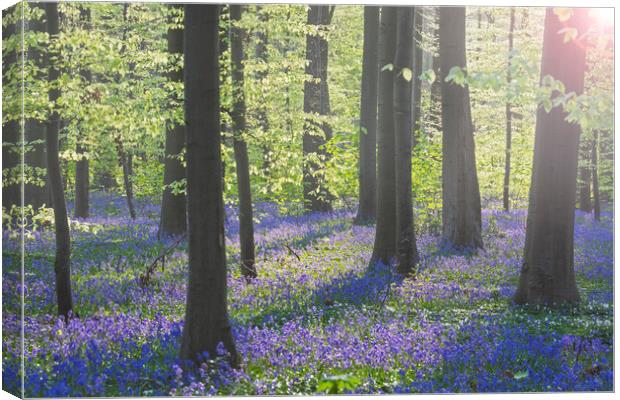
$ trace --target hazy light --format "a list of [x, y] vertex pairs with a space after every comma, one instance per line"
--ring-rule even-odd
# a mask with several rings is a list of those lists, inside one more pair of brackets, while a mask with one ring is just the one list
[[594, 19], [595, 23], [600, 25], [603, 27], [614, 27], [614, 8], [592, 8], [589, 13], [590, 17]]

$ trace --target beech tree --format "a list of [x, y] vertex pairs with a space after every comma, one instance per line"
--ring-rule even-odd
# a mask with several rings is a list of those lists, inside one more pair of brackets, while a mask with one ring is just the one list
[[441, 66], [441, 81], [443, 145], [442, 172], [443, 193], [442, 214], [442, 236], [444, 241], [457, 248], [479, 248], [483, 246], [481, 234], [481, 211], [480, 196], [477, 176], [469, 91], [467, 87], [446, 80], [452, 68], [457, 66], [466, 71], [465, 20], [465, 7], [440, 7], [439, 47]]
[[[562, 108], [554, 107], [547, 111], [543, 106], [539, 106], [537, 114], [533, 166], [527, 220], [524, 258], [518, 287], [514, 300], [518, 304], [544, 304], [577, 303], [579, 298], [574, 271], [574, 221], [580, 126], [566, 121], [567, 114]], [[548, 75], [563, 83], [567, 92], [574, 92], [579, 95], [583, 92], [586, 63], [585, 42], [578, 36], [568, 41], [558, 32], [567, 26], [577, 30], [579, 36], [588, 29], [587, 9], [575, 8], [573, 16], [566, 21], [561, 21], [551, 7], [546, 12], [542, 54], [541, 81]]]
[[397, 268], [400, 274], [408, 274], [413, 270], [418, 261], [418, 255], [416, 243], [413, 213], [412, 194], [412, 167], [411, 163], [412, 151], [413, 116], [412, 98], [414, 42], [413, 38], [414, 14], [416, 10], [414, 7], [399, 7], [396, 9], [397, 19], [396, 51], [394, 62], [393, 83], [394, 87], [393, 92], [395, 162], [396, 216]]
[[[161, 217], [158, 236], [178, 235], [184, 233], [187, 225], [186, 202], [185, 192], [179, 190], [175, 191], [172, 185], [185, 179], [185, 168], [182, 162], [182, 158], [185, 145], [185, 128], [173, 118], [167, 125], [165, 145], [164, 178], [164, 186], [162, 198]], [[169, 5], [167, 43], [171, 69], [167, 76], [170, 82], [181, 84], [183, 80], [183, 68], [181, 62], [183, 51], [183, 30], [178, 21], [183, 9], [183, 5]], [[179, 100], [172, 94], [170, 98], [171, 107], [174, 107]]]
[[205, 351], [212, 358], [217, 356], [217, 344], [222, 343], [230, 355], [230, 360], [233, 367], [238, 365], [237, 353], [229, 322], [227, 307], [227, 275], [225, 245], [220, 121], [219, 66], [219, 6], [208, 4], [187, 4], [184, 9], [185, 111], [186, 125], [188, 230], [189, 244], [189, 275], [185, 318], [180, 355], [180, 359], [197, 361]]
[[393, 64], [395, 56], [396, 40], [396, 7], [381, 7], [379, 43], [379, 63], [380, 67], [378, 89], [378, 120], [377, 143], [377, 217], [375, 238], [371, 263], [379, 262], [388, 263], [397, 256], [396, 233], [396, 197], [395, 160], [396, 159], [394, 121], [394, 96], [394, 77]]
[[[46, 127], [47, 168], [54, 212], [54, 219], [56, 243], [56, 250], [54, 268], [56, 280], [56, 287], [58, 314], [67, 319], [73, 308], [71, 285], [70, 257], [71, 245], [70, 233], [59, 159], [59, 145], [58, 141], [59, 125], [59, 115], [57, 110], [53, 108], [47, 120]], [[47, 26], [47, 32], [52, 40], [59, 35], [58, 2], [44, 3]], [[48, 68], [48, 79], [50, 83], [58, 81], [59, 71], [51, 61]], [[60, 90], [52, 85], [48, 94], [50, 103], [55, 106]], [[54, 55], [51, 49], [50, 54]]]
[[379, 17], [380, 8], [376, 6], [364, 6], [364, 39], [361, 94], [360, 115], [359, 148], [359, 207], [354, 221], [361, 224], [372, 222], [376, 219], [377, 173], [377, 104]]
[[318, 32], [309, 32], [306, 36], [306, 58], [307, 62], [305, 71], [308, 76], [304, 84], [304, 109], [305, 117], [303, 141], [303, 178], [304, 204], [306, 211], [331, 211], [331, 196], [325, 184], [323, 165], [328, 156], [325, 144], [332, 136], [332, 130], [329, 124], [322, 118], [330, 114], [330, 106], [327, 76], [328, 58], [328, 43], [325, 37], [320, 34], [331, 22], [335, 6], [313, 5], [308, 7], [307, 24]]
[[246, 128], [246, 110], [244, 94], [244, 73], [243, 60], [244, 56], [243, 45], [245, 30], [234, 25], [241, 19], [242, 5], [230, 5], [231, 33], [231, 61], [232, 81], [233, 101], [231, 114], [233, 135], [233, 143], [236, 167], [238, 192], [239, 212], [240, 260], [242, 274], [247, 278], [255, 278], [257, 274], [255, 264], [255, 256], [252, 203], [247, 145], [244, 136]]

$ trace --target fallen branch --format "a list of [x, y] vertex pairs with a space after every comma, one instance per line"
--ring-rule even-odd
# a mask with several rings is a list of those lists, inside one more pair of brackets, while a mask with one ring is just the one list
[[183, 234], [174, 242], [168, 247], [163, 250], [154, 260], [147, 268], [145, 272], [139, 276], [139, 283], [140, 287], [145, 288], [150, 282], [152, 276], [157, 266], [161, 261], [162, 272], [164, 269], [166, 256], [173, 250], [186, 238], [186, 234]]
[[301, 259], [299, 255], [289, 246], [290, 245], [285, 244], [284, 245], [288, 250], [290, 254], [294, 255], [297, 259], [299, 261], [301, 261]]

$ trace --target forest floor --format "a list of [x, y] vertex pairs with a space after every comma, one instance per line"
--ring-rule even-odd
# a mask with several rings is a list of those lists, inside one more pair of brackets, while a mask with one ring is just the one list
[[[117, 396], [225, 394], [309, 394], [317, 391], [367, 393], [547, 391], [613, 390], [613, 214], [604, 212], [601, 223], [577, 211], [575, 238], [576, 274], [582, 302], [579, 307], [560, 310], [527, 310], [510, 304], [517, 284], [524, 241], [526, 211], [483, 210], [484, 250], [470, 255], [439, 248], [437, 236], [419, 235], [421, 262], [416, 279], [401, 279], [386, 266], [367, 267], [373, 244], [374, 227], [352, 225], [353, 211], [347, 210], [304, 216], [279, 216], [276, 206], [264, 204], [257, 206], [255, 233], [259, 277], [248, 285], [238, 272], [238, 229], [235, 212], [228, 208], [229, 308], [242, 370], [230, 370], [222, 360], [207, 363], [196, 373], [188, 376], [177, 364], [185, 304], [187, 260], [183, 243], [157, 265], [148, 285], [142, 285], [140, 277], [174, 238], [162, 243], [156, 239], [159, 205], [144, 201], [138, 202], [139, 218], [133, 222], [124, 213], [124, 199], [98, 194], [91, 199], [94, 218], [72, 222], [72, 278], [78, 318], [67, 325], [55, 316], [53, 230], [45, 229], [31, 233], [25, 240], [25, 395], [29, 397], [64, 396]], [[3, 388], [16, 393], [20, 385], [20, 284], [19, 240], [5, 230], [3, 234]]]

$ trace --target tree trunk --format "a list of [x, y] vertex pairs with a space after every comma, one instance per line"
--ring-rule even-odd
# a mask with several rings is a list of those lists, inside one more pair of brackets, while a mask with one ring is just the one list
[[396, 7], [381, 7], [381, 14], [379, 44], [379, 65], [378, 108], [378, 124], [377, 139], [378, 149], [377, 158], [378, 162], [377, 179], [377, 218], [375, 239], [371, 263], [380, 262], [386, 264], [391, 262], [397, 255], [396, 232], [396, 197], [395, 160], [396, 156], [395, 145], [394, 117], [393, 102], [394, 77], [395, 71], [385, 67], [394, 63], [396, 43]]
[[123, 182], [125, 191], [126, 199], [131, 219], [136, 219], [136, 214], [133, 199], [133, 189], [131, 179], [132, 174], [131, 155], [127, 153], [121, 141], [120, 137], [116, 137], [117, 152], [119, 159], [123, 172]]
[[[2, 205], [8, 213], [13, 206], [21, 206], [21, 155], [21, 131], [19, 115], [15, 115], [13, 118], [3, 123], [2, 130], [2, 165], [3, 173], [9, 173], [9, 178], [4, 178], [2, 183]], [[3, 51], [2, 69], [5, 73], [11, 68], [17, 68], [22, 64], [21, 55], [17, 50], [10, 53]], [[6, 28], [2, 29], [2, 38], [4, 42], [12, 36], [18, 34], [17, 31], [21, 31], [21, 27], [16, 28], [16, 23], [9, 23]], [[3, 10], [3, 21], [9, 17], [11, 8]], [[21, 88], [22, 82], [15, 82]], [[6, 81], [3, 85], [7, 85]]]
[[[70, 233], [60, 168], [58, 150], [59, 115], [57, 111], [53, 110], [48, 118], [46, 126], [46, 136], [47, 166], [53, 201], [56, 243], [55, 268], [58, 314], [68, 319], [70, 313], [73, 309], [70, 274]], [[52, 39], [59, 35], [58, 12], [58, 3], [45, 3], [45, 12], [47, 23], [47, 32]], [[48, 82], [55, 82], [59, 77], [59, 72], [52, 63], [49, 63]], [[54, 88], [49, 90], [49, 102], [55, 105], [59, 95], [59, 89]]]
[[422, 7], [415, 7], [414, 16], [414, 23], [413, 27], [414, 31], [413, 44], [414, 49], [413, 58], [413, 78], [412, 82], [413, 88], [413, 99], [412, 103], [413, 111], [413, 140], [412, 144], [414, 148], [417, 141], [417, 135], [419, 130], [422, 129], [421, 96], [421, 80], [418, 78], [423, 71], [423, 51], [422, 47], [423, 15], [423, 11]]
[[[175, 182], [179, 182], [186, 178], [186, 172], [180, 158], [183, 154], [185, 139], [185, 131], [183, 126], [177, 124], [173, 121], [169, 121], [167, 128], [165, 146], [164, 175], [164, 187], [162, 196], [161, 217], [158, 237], [183, 234], [186, 230], [187, 219], [186, 208], [186, 197], [184, 193], [173, 194], [170, 185]], [[167, 35], [168, 52], [173, 69], [168, 73], [168, 79], [172, 82], [183, 82], [183, 67], [179, 63], [183, 53], [183, 29], [177, 26], [168, 28]], [[183, 5], [169, 5], [170, 18], [169, 23], [174, 22], [183, 9]], [[171, 96], [171, 103], [176, 103], [177, 99]]]
[[234, 151], [236, 166], [238, 190], [239, 208], [240, 263], [242, 275], [247, 278], [252, 278], [256, 277], [253, 216], [251, 191], [247, 145], [243, 136], [246, 129], [246, 109], [244, 93], [243, 41], [245, 34], [245, 30], [233, 25], [241, 19], [242, 6], [230, 4], [231, 28], [231, 61], [233, 102], [231, 115], [234, 141]]
[[[321, 36], [314, 34], [306, 34], [306, 57], [307, 63], [305, 71], [313, 80], [306, 80], [304, 84], [304, 109], [305, 117], [303, 141], [303, 176], [304, 204], [305, 210], [309, 212], [322, 211], [332, 211], [331, 201], [333, 196], [327, 189], [324, 174], [324, 164], [329, 156], [325, 148], [326, 142], [332, 138], [332, 131], [330, 125], [319, 118], [330, 114], [330, 104], [327, 78], [328, 56], [328, 42]], [[315, 5], [308, 8], [307, 25], [322, 29], [330, 24], [333, 11], [331, 6]]]
[[483, 244], [481, 234], [481, 210], [479, 189], [476, 169], [475, 150], [468, 88], [444, 80], [454, 65], [466, 69], [465, 22], [465, 7], [441, 7], [440, 12], [440, 47], [441, 69], [443, 144], [442, 177], [443, 183], [442, 232], [443, 240], [458, 249], [467, 248], [481, 248]]
[[[506, 104], [506, 142], [505, 165], [503, 193], [503, 202], [504, 210], [508, 212], [510, 209], [510, 184], [511, 162], [512, 125], [512, 119], [511, 104], [509, 99]], [[510, 21], [508, 37], [508, 55], [507, 82], [509, 86], [512, 80], [511, 70], [515, 19], [515, 11], [514, 7], [511, 7], [510, 14]]]
[[184, 43], [185, 65], [185, 102], [187, 165], [188, 230], [189, 244], [189, 276], [185, 319], [180, 356], [182, 360], [198, 361], [198, 356], [207, 351], [211, 359], [217, 356], [216, 350], [218, 343], [222, 342], [229, 353], [232, 366], [238, 367], [238, 359], [227, 312], [227, 275], [225, 245], [220, 122], [219, 73], [219, 42], [218, 37], [219, 5], [189, 4], [185, 6], [185, 30]]
[[579, 201], [579, 209], [584, 212], [588, 213], [592, 212], [591, 187], [591, 174], [592, 170], [591, 159], [591, 150], [588, 145], [590, 143], [581, 141], [581, 156], [583, 165], [579, 169], [580, 174]]
[[[566, 113], [556, 106], [548, 113], [540, 105], [537, 112], [534, 155], [525, 242], [524, 259], [518, 288], [514, 299], [517, 304], [542, 304], [577, 303], [579, 299], [574, 272], [574, 222], [580, 126], [566, 122]], [[564, 83], [567, 92], [576, 92], [579, 96], [583, 91], [586, 60], [585, 43], [580, 40], [564, 42], [564, 36], [557, 33], [567, 24], [560, 21], [551, 8], [547, 7], [543, 43], [541, 78], [550, 75]], [[586, 31], [587, 9], [574, 8], [574, 14], [567, 23], [581, 33]]]
[[[439, 56], [439, 49], [433, 54], [432, 64], [432, 68], [435, 75], [435, 79], [431, 84], [431, 91], [430, 98], [431, 96], [430, 117], [431, 123], [440, 131], [442, 130], [441, 111], [441, 97], [442, 93], [441, 70], [441, 60]], [[440, 7], [435, 7], [435, 14], [434, 16], [437, 27], [433, 30], [433, 35], [436, 45], [439, 46], [439, 13]]]
[[[268, 68], [268, 56], [267, 49], [268, 39], [265, 30], [268, 25], [268, 15], [263, 11], [261, 6], [256, 6], [256, 12], [261, 23], [262, 27], [256, 31], [256, 38], [255, 57], [261, 64], [256, 73], [256, 81], [260, 86], [263, 98], [267, 95], [262, 81], [267, 78]], [[269, 130], [269, 123], [267, 114], [266, 103], [260, 103], [256, 110], [256, 118], [260, 129], [265, 136]], [[270, 154], [270, 147], [268, 143], [262, 145], [263, 157], [262, 167], [265, 178], [268, 178], [271, 165]]]
[[417, 9], [413, 7], [398, 7], [396, 12], [397, 16], [397, 26], [396, 49], [393, 76], [393, 96], [395, 152], [396, 219], [397, 263], [397, 271], [404, 275], [411, 273], [418, 261], [413, 215], [412, 192], [412, 143], [413, 121], [412, 91], [413, 77], [409, 80], [405, 79], [405, 68], [413, 72], [413, 65], [414, 41], [412, 36], [414, 15]]
[[[89, 214], [89, 161], [85, 154], [87, 150], [85, 143], [86, 135], [80, 123], [78, 131], [78, 135], [76, 147], [76, 153], [79, 157], [75, 167], [75, 205], [74, 214], [76, 218], [88, 218]], [[80, 9], [80, 18], [84, 26], [84, 30], [90, 30], [90, 23], [91, 15], [90, 10], [83, 5]], [[85, 86], [92, 82], [92, 72], [88, 69], [81, 69], [81, 75]]]
[[374, 222], [376, 218], [376, 200], [377, 193], [376, 178], [377, 120], [377, 102], [378, 66], [379, 6], [364, 6], [364, 40], [361, 95], [360, 116], [359, 151], [359, 206], [355, 222], [359, 224]]
[[595, 220], [600, 221], [600, 198], [598, 176], [598, 156], [597, 152], [598, 144], [598, 131], [594, 131], [593, 134], [592, 148], [591, 152], [592, 172], [592, 185], [594, 204], [594, 216]]
[[[24, 182], [24, 205], [31, 205], [36, 209], [47, 203], [48, 195], [46, 185], [46, 147], [45, 143], [46, 139], [46, 121], [41, 120], [34, 118], [25, 119], [24, 128], [25, 145], [31, 148], [24, 153], [25, 176], [29, 178], [36, 178], [36, 182], [32, 183], [27, 178]], [[48, 64], [47, 55], [38, 49], [29, 46], [25, 60], [33, 64], [34, 68], [40, 68], [43, 72]], [[29, 20], [26, 29], [43, 34], [46, 30], [46, 26], [42, 16], [37, 20]], [[34, 70], [29, 71], [36, 79], [45, 79]], [[35, 9], [43, 9], [45, 4], [38, 4], [34, 3], [30, 5]], [[26, 63], [25, 68], [28, 69], [33, 68]]]

